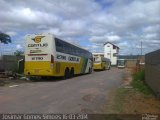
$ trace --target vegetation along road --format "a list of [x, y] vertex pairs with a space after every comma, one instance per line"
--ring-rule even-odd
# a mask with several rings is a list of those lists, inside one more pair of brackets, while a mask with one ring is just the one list
[[20, 86], [10, 87], [6, 86], [0, 88], [0, 113], [104, 113], [105, 106], [107, 102], [109, 92], [112, 90], [117, 88], [121, 86], [124, 75], [127, 74], [126, 70], [124, 69], [111, 68], [111, 70], [102, 71], [98, 72], [94, 72], [91, 74], [84, 75], [65, 80], [58, 80], [48, 81], [42, 80], [42, 81], [20, 84], [18, 85]]

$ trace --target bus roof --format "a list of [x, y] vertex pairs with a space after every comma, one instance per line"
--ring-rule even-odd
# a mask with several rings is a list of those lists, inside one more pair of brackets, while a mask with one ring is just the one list
[[84, 48], [83, 48], [80, 46], [69, 42], [61, 39], [55, 35], [51, 33], [42, 33], [38, 34], [27, 34], [26, 37], [29, 36], [36, 35], [34, 36], [42, 35], [47, 36], [48, 35], [52, 35], [53, 37], [68, 43], [69, 44], [73, 45], [74, 46], [84, 50], [91, 53], [92, 54], [90, 51]]

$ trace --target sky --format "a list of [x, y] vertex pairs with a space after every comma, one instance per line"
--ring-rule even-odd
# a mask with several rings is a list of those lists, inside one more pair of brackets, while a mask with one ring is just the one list
[[13, 43], [5, 45], [1, 43], [0, 46], [1, 53], [9, 53], [18, 50], [24, 51], [25, 34], [51, 33], [57, 37], [67, 41], [71, 43], [76, 44], [92, 52], [104, 52], [103, 44], [107, 42], [111, 42], [116, 45], [120, 48], [119, 54], [128, 55], [134, 55], [141, 54], [141, 41], [142, 45], [143, 54], [154, 51], [160, 48], [160, 0], [0, 0], [0, 31], [6, 33], [11, 36], [12, 42]]

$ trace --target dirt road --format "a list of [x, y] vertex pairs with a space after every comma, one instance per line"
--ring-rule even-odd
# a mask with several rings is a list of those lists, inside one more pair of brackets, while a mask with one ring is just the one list
[[9, 87], [0, 87], [0, 113], [104, 113], [104, 107], [106, 103], [108, 98], [108, 94], [110, 90], [120, 87], [122, 83], [122, 79], [125, 74], [126, 74], [126, 70], [122, 69], [112, 68], [113, 69], [99, 72], [94, 72], [91, 74], [84, 75], [72, 78], [73, 79], [63, 80], [59, 80], [47, 81], [43, 80], [42, 82], [35, 82], [20, 84], [19, 86]]

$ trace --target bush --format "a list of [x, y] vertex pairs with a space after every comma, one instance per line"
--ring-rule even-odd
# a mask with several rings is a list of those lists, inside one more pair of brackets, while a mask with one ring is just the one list
[[142, 70], [138, 72], [133, 75], [133, 80], [131, 84], [132, 84], [133, 88], [134, 88], [139, 91], [145, 94], [151, 94], [152, 92], [152, 91], [149, 86], [145, 83], [145, 70]]
[[145, 79], [145, 70], [144, 69], [138, 72], [133, 75], [134, 79], [135, 80], [139, 80], [144, 81]]

